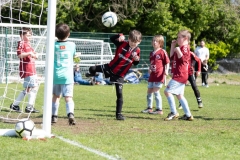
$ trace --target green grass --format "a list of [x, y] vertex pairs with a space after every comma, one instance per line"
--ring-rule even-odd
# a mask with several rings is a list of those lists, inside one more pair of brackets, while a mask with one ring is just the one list
[[[185, 96], [188, 101], [191, 111], [195, 119], [191, 122], [178, 120], [174, 121], [163, 121], [169, 112], [169, 107], [166, 98], [163, 93], [164, 88], [160, 90], [163, 101], [163, 106], [164, 116], [139, 113], [146, 107], [146, 99], [147, 83], [142, 83], [137, 85], [133, 85], [125, 84], [123, 91], [124, 98], [123, 113], [126, 117], [126, 121], [115, 121], [115, 105], [116, 99], [114, 86], [75, 86], [74, 91], [75, 115], [77, 122], [77, 126], [68, 126], [66, 117], [65, 104], [62, 99], [59, 112], [60, 122], [52, 126], [52, 133], [79, 143], [90, 148], [100, 151], [112, 156], [127, 160], [182, 159], [192, 160], [197, 159], [219, 159], [223, 160], [230, 159], [240, 159], [240, 111], [239, 113], [240, 96], [239, 92], [240, 86], [236, 85], [221, 84], [217, 85], [213, 83], [209, 88], [204, 88], [199, 85], [199, 88], [204, 105], [204, 109], [197, 109], [197, 103], [190, 85], [185, 87]], [[77, 159], [100, 160], [105, 158], [93, 153], [67, 143], [58, 138], [48, 139], [45, 141], [34, 140], [30, 141], [24, 141], [19, 138], [11, 137], [0, 137], [1, 144], [0, 159]], [[43, 84], [40, 89], [36, 103], [36, 106], [39, 110], [43, 104]], [[13, 124], [4, 123], [0, 122], [0, 128], [14, 128]], [[33, 121], [38, 121], [42, 114], [36, 114], [31, 117]], [[181, 116], [184, 111], [178, 110]], [[227, 79], [232, 79], [228, 75]]]

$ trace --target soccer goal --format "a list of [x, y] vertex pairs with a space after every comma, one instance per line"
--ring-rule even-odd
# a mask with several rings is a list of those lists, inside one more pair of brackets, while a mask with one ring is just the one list
[[[48, 25], [46, 26], [40, 25], [41, 17], [42, 16], [44, 0], [40, 1], [38, 5], [30, 1], [22, 0], [17, 2], [13, 0], [6, 0], [0, 2], [0, 13], [5, 13], [0, 15], [0, 84], [0, 108], [0, 119], [6, 122], [13, 121], [17, 121], [23, 118], [30, 118], [31, 113], [24, 113], [24, 109], [27, 103], [24, 99], [21, 103], [21, 111], [20, 113], [12, 111], [9, 106], [15, 99], [19, 92], [23, 90], [22, 83], [23, 85], [23, 80], [19, 78], [19, 59], [16, 52], [17, 43], [20, 39], [19, 32], [22, 27], [27, 27], [32, 29], [33, 34], [31, 42], [31, 45], [39, 55], [38, 59], [36, 61], [36, 67], [38, 79], [41, 85], [44, 84], [44, 104], [39, 104], [35, 107], [39, 109], [43, 109], [43, 128], [47, 133], [51, 132], [51, 125], [49, 112], [51, 112], [51, 105], [48, 103], [51, 102], [52, 82], [52, 70], [53, 58], [54, 46], [55, 36], [55, 16], [56, 0], [51, 0], [48, 4], [50, 9], [48, 17]], [[87, 72], [89, 67], [98, 64], [108, 63], [113, 57], [109, 43], [106, 43], [101, 40], [94, 40], [73, 38], [69, 38], [68, 41], [73, 41], [76, 45], [76, 51], [80, 58], [80, 68], [83, 73]], [[22, 6], [39, 7], [40, 15], [34, 15], [30, 10], [24, 11]], [[29, 21], [22, 21], [20, 14], [24, 12], [24, 14], [29, 14]], [[31, 17], [39, 18], [39, 25], [31, 25]], [[19, 11], [19, 19], [11, 17]], [[10, 11], [8, 15], [4, 12], [6, 8]], [[1, 128], [0, 130], [0, 135], [5, 135], [5, 130], [1, 134]], [[7, 135], [11, 134], [6, 133]]]
[[[19, 59], [16, 52], [17, 43], [20, 39], [19, 34], [18, 34], [22, 27], [26, 27], [31, 28], [33, 32], [33, 36], [31, 41], [31, 45], [34, 49], [39, 55], [38, 59], [36, 61], [36, 68], [39, 82], [42, 83], [45, 81], [45, 76], [46, 48], [46, 40], [47, 26], [34, 25], [18, 24], [11, 24], [1, 23], [0, 26], [0, 76], [0, 82], [6, 84], [3, 88], [4, 92], [0, 106], [0, 110], [5, 110], [9, 109], [10, 101], [14, 101], [14, 99], [22, 89], [23, 80], [19, 78]], [[97, 64], [101, 64], [109, 62], [112, 58], [112, 54], [111, 49], [109, 43], [103, 42], [102, 40], [80, 39], [74, 38], [70, 38], [67, 40], [76, 43], [76, 54], [78, 54], [81, 60], [80, 63], [82, 73], [87, 72], [89, 67]], [[14, 85], [9, 85], [9, 83], [16, 83], [18, 86]], [[4, 118], [9, 119], [10, 118], [9, 114]], [[9, 90], [14, 91], [13, 93], [9, 94]], [[17, 120], [20, 118], [18, 117], [11, 120]], [[21, 107], [24, 108], [25, 104]], [[42, 106], [38, 106], [39, 109]], [[4, 117], [2, 115], [0, 118]], [[8, 101], [5, 100], [8, 99]]]

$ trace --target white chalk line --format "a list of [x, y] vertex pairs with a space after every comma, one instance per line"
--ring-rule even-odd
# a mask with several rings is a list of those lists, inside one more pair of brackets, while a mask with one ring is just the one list
[[55, 137], [59, 138], [61, 140], [70, 144], [86, 150], [90, 152], [94, 153], [98, 155], [106, 158], [110, 160], [118, 160], [122, 158], [120, 158], [114, 157], [105, 153], [91, 148], [83, 145], [80, 143], [64, 138], [60, 136], [56, 136], [55, 134]]

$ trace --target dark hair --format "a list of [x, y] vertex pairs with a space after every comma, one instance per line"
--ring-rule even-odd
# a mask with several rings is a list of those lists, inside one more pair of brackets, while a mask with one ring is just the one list
[[59, 40], [63, 40], [67, 38], [69, 36], [70, 30], [69, 26], [67, 24], [61, 23], [57, 25], [56, 26], [55, 35]]
[[27, 34], [28, 31], [31, 35], [32, 33], [32, 32], [31, 28], [24, 27], [23, 26], [19, 32], [20, 36], [23, 35]]

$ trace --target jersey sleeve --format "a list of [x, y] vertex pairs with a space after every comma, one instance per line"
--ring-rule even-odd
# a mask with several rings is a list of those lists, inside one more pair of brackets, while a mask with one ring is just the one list
[[121, 32], [120, 34], [114, 35], [110, 37], [111, 42], [113, 43], [118, 47], [124, 42], [120, 42], [119, 43], [118, 38], [123, 35]]

